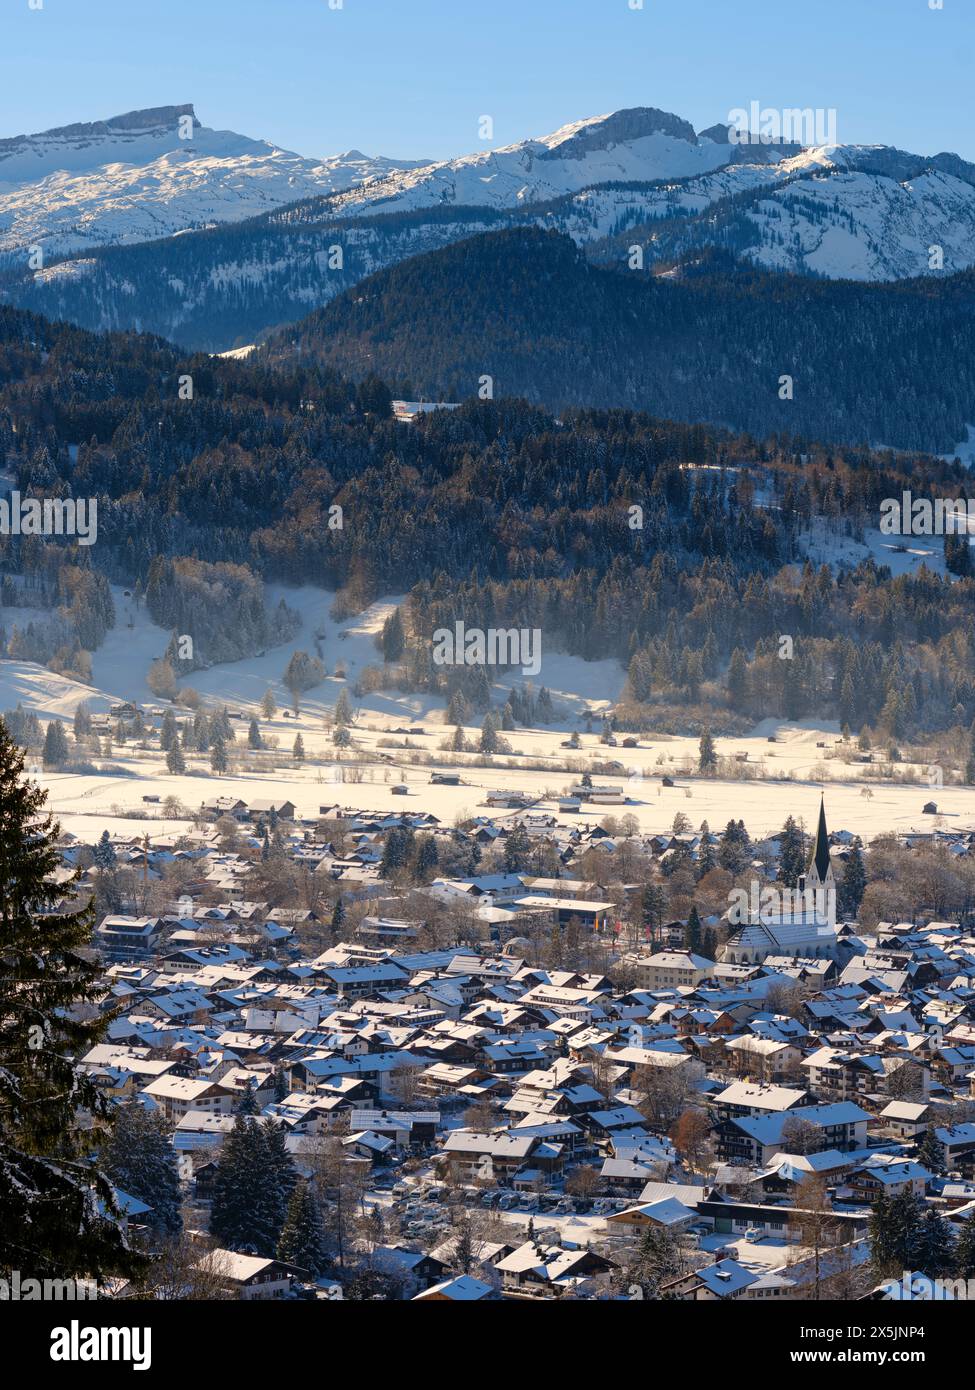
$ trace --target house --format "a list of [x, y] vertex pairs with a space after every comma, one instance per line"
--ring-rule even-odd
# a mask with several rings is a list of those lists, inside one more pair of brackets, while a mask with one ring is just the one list
[[734, 1070], [769, 1084], [784, 1082], [794, 1076], [804, 1054], [798, 1047], [784, 1041], [747, 1034], [726, 1040], [725, 1047], [728, 1061]]
[[208, 1078], [196, 1079], [169, 1074], [160, 1077], [143, 1087], [142, 1094], [147, 1096], [159, 1106], [167, 1120], [175, 1124], [191, 1111], [198, 1110], [210, 1114], [226, 1115], [231, 1113], [237, 1099], [231, 1091]]
[[150, 955], [161, 939], [161, 919], [157, 917], [137, 917], [120, 914], [111, 914], [104, 918], [95, 930], [95, 938], [104, 953], [112, 959], [119, 960]]
[[915, 1162], [906, 1160], [896, 1162], [880, 1163], [860, 1168], [850, 1176], [848, 1184], [856, 1200], [871, 1205], [881, 1193], [891, 1198], [908, 1192], [922, 1198], [932, 1175], [928, 1170]]
[[708, 1301], [731, 1300], [742, 1298], [759, 1277], [733, 1259], [723, 1259], [713, 1264], [663, 1284], [660, 1291], [662, 1297], [670, 1297], [686, 1301]]
[[608, 901], [592, 901], [573, 898], [559, 898], [543, 894], [528, 894], [512, 902], [512, 908], [519, 913], [532, 914], [551, 914], [561, 928], [566, 928], [572, 923], [588, 931], [601, 932], [606, 925], [610, 914], [614, 912], [614, 905]]
[[397, 1276], [415, 1288], [428, 1287], [442, 1281], [449, 1267], [431, 1254], [407, 1249], [399, 1245], [378, 1245], [372, 1251], [372, 1262], [374, 1266], [393, 1276]]
[[658, 1201], [631, 1207], [622, 1212], [615, 1213], [607, 1217], [607, 1229], [619, 1227], [637, 1232], [645, 1230], [649, 1227], [680, 1232], [684, 1231], [694, 1221], [698, 1219], [697, 1212], [674, 1198], [665, 1198]]
[[246, 821], [249, 817], [249, 811], [247, 803], [239, 798], [228, 796], [220, 796], [207, 799], [201, 803], [200, 814], [203, 819], [214, 822], [226, 816], [241, 822]]
[[908, 1139], [916, 1139], [924, 1133], [932, 1114], [930, 1105], [903, 1101], [892, 1101], [879, 1113], [879, 1119], [885, 1122], [888, 1129], [899, 1138]]
[[942, 1151], [944, 1167], [953, 1168], [962, 1164], [971, 1165], [975, 1159], [975, 1123], [966, 1123], [950, 1127], [935, 1128], [934, 1133]]
[[252, 802], [250, 806], [250, 819], [254, 820], [274, 814], [279, 820], [294, 821], [296, 816], [296, 806], [292, 801], [285, 799], [260, 799]]
[[[509, 1178], [530, 1163], [535, 1167], [540, 1161], [538, 1152], [543, 1142], [537, 1137], [510, 1131], [497, 1131], [485, 1134], [467, 1130], [457, 1130], [449, 1133], [442, 1147], [452, 1174], [463, 1181], [482, 1179], [491, 1183]], [[556, 1167], [561, 1155], [553, 1155], [549, 1160], [552, 1167]]]
[[629, 956], [626, 963], [634, 971], [635, 987], [652, 992], [687, 987], [695, 988], [705, 979], [710, 978], [714, 970], [714, 962], [689, 951], [660, 951], [648, 956]]
[[782, 1114], [802, 1108], [808, 1104], [808, 1094], [805, 1090], [777, 1085], [757, 1084], [743, 1081], [733, 1083], [712, 1098], [711, 1105], [715, 1115], [721, 1118], [731, 1118], [772, 1114]]
[[530, 1239], [495, 1265], [501, 1275], [503, 1291], [508, 1297], [553, 1299], [588, 1283], [594, 1278], [609, 1275], [614, 1267], [610, 1261], [590, 1251], [577, 1249], [569, 1250], [557, 1245], [545, 1245]]
[[446, 1301], [463, 1302], [496, 1300], [499, 1296], [495, 1288], [490, 1284], [468, 1275], [460, 1275], [434, 1285], [415, 1295], [412, 1301]]
[[208, 1252], [197, 1263], [197, 1267], [210, 1273], [232, 1290], [237, 1298], [245, 1300], [282, 1298], [290, 1294], [295, 1281], [309, 1278], [309, 1272], [277, 1260], [248, 1255], [218, 1248]]
[[870, 1115], [852, 1102], [838, 1102], [832, 1104], [814, 1105], [762, 1115], [740, 1116], [720, 1121], [712, 1132], [719, 1158], [764, 1166], [781, 1150], [788, 1150], [795, 1131], [804, 1130], [805, 1147], [811, 1152], [833, 1149], [843, 1152], [865, 1147]]

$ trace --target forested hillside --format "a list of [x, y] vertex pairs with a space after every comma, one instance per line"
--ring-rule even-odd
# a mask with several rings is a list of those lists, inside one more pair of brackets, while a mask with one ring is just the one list
[[481, 377], [491, 376], [495, 394], [520, 395], [557, 411], [571, 405], [623, 406], [681, 420], [703, 420], [761, 434], [784, 432], [837, 441], [948, 451], [963, 438], [975, 412], [975, 273], [875, 286], [769, 274], [740, 267], [724, 252], [708, 252], [672, 277], [594, 267], [567, 237], [530, 229], [484, 234], [382, 271], [270, 340], [269, 359], [281, 363], [298, 352], [356, 376], [374, 370], [415, 395], [459, 401], [477, 392]]
[[[430, 660], [433, 628], [454, 621], [539, 627], [546, 648], [621, 660], [630, 670], [627, 718], [651, 725], [658, 719], [816, 714], [906, 737], [919, 729], [967, 726], [975, 716], [974, 588], [967, 548], [947, 556], [958, 577], [942, 577], [923, 567], [899, 577], [868, 559], [855, 568], [814, 568], [801, 560], [810, 525], [839, 542], [877, 525], [880, 501], [910, 487], [916, 495], [960, 495], [968, 474], [933, 458], [830, 447], [784, 433], [764, 440], [625, 410], [569, 409], [558, 416], [518, 399], [475, 402], [404, 425], [390, 417], [390, 390], [374, 375], [355, 384], [303, 354], [297, 367], [254, 358], [241, 362], [184, 356], [161, 340], [133, 335], [98, 336], [9, 310], [0, 311], [0, 468], [22, 492], [91, 496], [99, 501], [98, 544], [85, 548], [35, 537], [0, 537], [1, 605], [44, 601], [73, 632], [58, 645], [95, 645], [112, 615], [103, 578], [138, 588], [161, 623], [192, 635], [203, 659], [224, 660], [292, 632], [290, 614], [263, 612], [262, 580], [336, 588], [347, 612], [389, 593], [404, 593], [405, 650], [391, 653], [385, 678], [450, 694], [450, 685]], [[26, 656], [21, 618], [5, 623], [7, 642]], [[795, 661], [776, 659], [782, 632], [795, 639]]]

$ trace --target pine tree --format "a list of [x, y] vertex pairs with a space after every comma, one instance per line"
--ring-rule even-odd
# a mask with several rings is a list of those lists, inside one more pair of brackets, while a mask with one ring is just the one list
[[49, 722], [46, 730], [43, 753], [43, 762], [45, 766], [55, 768], [63, 766], [68, 760], [69, 754], [67, 740], [61, 720], [55, 719]]
[[117, 859], [115, 849], [111, 842], [109, 831], [105, 829], [95, 847], [93, 854], [95, 865], [103, 872], [110, 872], [116, 868]]
[[941, 1214], [933, 1209], [928, 1209], [919, 1223], [914, 1240], [914, 1261], [905, 1268], [915, 1268], [932, 1279], [949, 1274], [955, 1263], [956, 1257], [954, 1237], [947, 1222]]
[[160, 750], [168, 753], [178, 738], [178, 732], [174, 715], [172, 709], [167, 709], [164, 714], [160, 730]]
[[497, 727], [492, 713], [490, 711], [485, 715], [482, 725], [479, 743], [479, 752], [491, 756], [497, 752], [499, 747]]
[[415, 876], [418, 882], [427, 882], [435, 876], [439, 865], [439, 854], [436, 842], [432, 835], [426, 835], [421, 838], [418, 845], [415, 866]]
[[527, 868], [531, 849], [531, 840], [525, 827], [520, 821], [509, 832], [504, 841], [503, 861], [505, 872], [511, 874], [522, 872]]
[[325, 1262], [324, 1239], [321, 1216], [313, 1188], [308, 1182], [300, 1181], [294, 1188], [290, 1198], [276, 1253], [279, 1260], [309, 1271], [313, 1275], [317, 1275]]
[[177, 1235], [182, 1229], [181, 1199], [175, 1156], [171, 1141], [171, 1127], [160, 1113], [148, 1110], [141, 1104], [130, 1102], [119, 1107], [115, 1114], [114, 1128], [103, 1154], [104, 1167], [118, 1188], [148, 1204], [152, 1209], [147, 1219], [152, 1226], [168, 1235]]
[[636, 1269], [639, 1281], [647, 1297], [656, 1298], [661, 1285], [678, 1276], [681, 1271], [681, 1254], [679, 1237], [674, 1232], [652, 1224], [647, 1227], [641, 1242]]
[[936, 1136], [934, 1123], [929, 1123], [926, 1128], [925, 1134], [917, 1150], [916, 1157], [919, 1164], [935, 1175], [939, 1174], [944, 1170], [943, 1149]]
[[747, 698], [747, 666], [744, 653], [738, 647], [732, 653], [727, 676], [727, 688], [729, 703], [734, 710], [739, 711], [743, 709]]
[[286, 1146], [286, 1132], [284, 1126], [272, 1119], [262, 1122], [268, 1159], [269, 1191], [277, 1232], [283, 1226], [289, 1202], [297, 1182], [297, 1174]]
[[182, 749], [178, 742], [171, 747], [166, 756], [166, 765], [169, 772], [174, 775], [183, 775], [186, 771], [186, 764]]
[[897, 1270], [897, 1256], [891, 1219], [891, 1200], [882, 1189], [872, 1203], [868, 1226], [868, 1236], [871, 1262], [876, 1277], [883, 1278]]
[[92, 720], [89, 706], [87, 701], [82, 701], [76, 708], [73, 720], [73, 730], [76, 740], [88, 737], [92, 730]]
[[294, 741], [292, 753], [293, 753], [293, 759], [297, 762], [302, 762], [305, 755], [305, 751], [302, 736], [298, 733]]
[[955, 1273], [962, 1278], [975, 1278], [975, 1211], [959, 1225], [955, 1248]]
[[337, 726], [347, 726], [353, 722], [353, 713], [347, 688], [343, 686], [336, 703], [334, 717]]
[[[293, 1173], [283, 1145], [283, 1135], [276, 1125], [262, 1125], [252, 1117], [238, 1114], [221, 1150], [214, 1182], [209, 1231], [226, 1247], [235, 1250], [253, 1249], [257, 1254], [270, 1258], [274, 1256], [292, 1186], [285, 1181], [285, 1165]], [[280, 1142], [272, 1136], [271, 1130], [280, 1135]]]
[[866, 875], [860, 838], [856, 837], [853, 841], [842, 872], [837, 894], [839, 910], [845, 918], [855, 919], [858, 915], [866, 887]]
[[648, 883], [644, 888], [641, 895], [641, 923], [644, 928], [648, 938], [652, 939], [660, 925], [667, 903], [667, 894], [661, 885], [654, 883]]
[[24, 777], [24, 758], [0, 719], [0, 1071], [0, 1268], [29, 1268], [34, 1277], [64, 1277], [135, 1273], [141, 1262], [131, 1253], [116, 1217], [116, 1207], [110, 1182], [88, 1158], [87, 1141], [93, 1131], [78, 1130], [75, 1113], [81, 1106], [97, 1117], [107, 1118], [107, 1107], [90, 1076], [69, 1059], [86, 1054], [103, 1037], [108, 1018], [95, 1012], [103, 994], [99, 969], [89, 955], [93, 918], [91, 907], [68, 913], [46, 911], [61, 902], [71, 885], [54, 879], [62, 864], [56, 843], [61, 830], [46, 808], [46, 792]]
[[405, 646], [405, 635], [401, 611], [396, 607], [384, 623], [380, 638], [380, 647], [385, 663], [397, 662], [402, 656]]
[[805, 873], [805, 849], [804, 834], [790, 814], [779, 837], [780, 855], [777, 880], [790, 888], [796, 888], [799, 878]]
[[252, 1082], [249, 1079], [235, 1108], [235, 1114], [246, 1116], [258, 1116], [259, 1108]]
[[219, 737], [214, 737], [210, 749], [210, 766], [212, 771], [221, 774], [226, 773], [228, 766], [228, 759], [223, 739]]
[[713, 738], [709, 730], [705, 729], [701, 734], [699, 746], [699, 771], [707, 776], [717, 769], [717, 756]]
[[272, 691], [268, 687], [261, 701], [261, 709], [264, 719], [268, 721], [272, 720], [277, 711], [276, 703]]
[[891, 1200], [889, 1217], [891, 1245], [900, 1270], [911, 1270], [918, 1267], [919, 1248], [924, 1207], [912, 1190], [904, 1189]]
[[469, 709], [467, 701], [461, 691], [457, 689], [451, 697], [447, 709], [447, 722], [456, 726], [462, 726], [466, 724], [469, 714]]
[[251, 719], [248, 731], [248, 746], [254, 750], [260, 750], [264, 747], [258, 724], [256, 719]]
[[692, 905], [684, 931], [684, 945], [686, 950], [695, 954], [700, 954], [702, 947], [702, 929], [697, 907]]
[[345, 924], [346, 912], [343, 900], [341, 896], [336, 900], [331, 919], [330, 927], [334, 937], [338, 939]]
[[717, 858], [715, 846], [712, 842], [710, 830], [706, 819], [700, 827], [701, 839], [697, 864], [697, 875], [698, 879], [705, 877], [717, 865]]
[[405, 867], [408, 862], [412, 849], [413, 831], [399, 827], [395, 827], [388, 832], [379, 869], [380, 877], [386, 878]]

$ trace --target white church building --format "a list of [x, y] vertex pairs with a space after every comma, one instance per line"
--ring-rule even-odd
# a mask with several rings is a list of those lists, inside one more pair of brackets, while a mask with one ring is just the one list
[[760, 964], [768, 956], [835, 959], [837, 952], [836, 912], [836, 884], [830, 857], [824, 802], [822, 800], [809, 868], [793, 891], [778, 884], [759, 893], [757, 882], [751, 894], [741, 891], [738, 905], [729, 909], [722, 919], [733, 929], [721, 952], [721, 960], [731, 964]]

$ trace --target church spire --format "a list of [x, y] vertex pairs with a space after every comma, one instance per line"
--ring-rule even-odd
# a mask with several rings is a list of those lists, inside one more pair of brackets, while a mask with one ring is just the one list
[[824, 796], [821, 801], [818, 824], [812, 852], [809, 873], [809, 877], [817, 879], [821, 883], [825, 883], [828, 875], [831, 871], [831, 865], [829, 847], [829, 839], [825, 815]]

